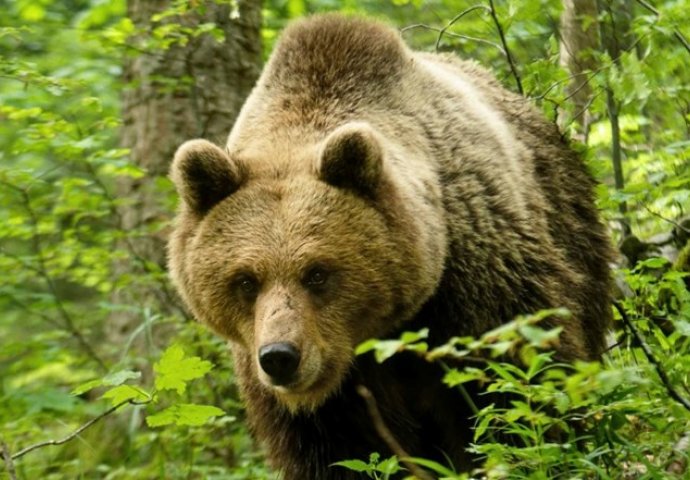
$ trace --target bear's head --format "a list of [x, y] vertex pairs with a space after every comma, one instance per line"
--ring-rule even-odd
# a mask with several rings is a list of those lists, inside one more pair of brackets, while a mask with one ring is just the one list
[[204, 140], [189, 141], [178, 149], [170, 172], [182, 201], [169, 251], [171, 274], [178, 288], [194, 315], [232, 343], [234, 353], [251, 366], [252, 380], [275, 395], [289, 410], [314, 409], [339, 387], [352, 364], [354, 347], [366, 339], [388, 334], [412, 317], [435, 289], [441, 274], [442, 260], [429, 261], [427, 257], [440, 254], [421, 244], [419, 223], [389, 169], [386, 149], [380, 136], [366, 123], [348, 123], [330, 132], [312, 146], [279, 167], [265, 168], [271, 161], [220, 148]]

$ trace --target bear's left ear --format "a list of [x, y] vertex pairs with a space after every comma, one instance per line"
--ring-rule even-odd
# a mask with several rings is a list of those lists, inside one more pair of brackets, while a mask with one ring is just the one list
[[330, 134], [325, 141], [316, 164], [316, 171], [319, 178], [331, 185], [351, 190], [359, 194], [369, 197], [374, 196], [380, 184], [383, 170], [383, 155], [381, 146], [370, 126], [366, 123], [354, 122], [340, 127]]
[[240, 165], [235, 161], [223, 150], [214, 144], [205, 140], [198, 139], [185, 142], [180, 146], [175, 154], [171, 169], [170, 176], [174, 183], [180, 196], [191, 211], [199, 215], [204, 215], [215, 205], [236, 191], [242, 183], [244, 176]]

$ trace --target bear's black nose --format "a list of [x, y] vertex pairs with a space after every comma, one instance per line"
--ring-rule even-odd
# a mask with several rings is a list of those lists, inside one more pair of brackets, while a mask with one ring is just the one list
[[293, 344], [285, 342], [278, 342], [262, 346], [259, 350], [259, 362], [262, 368], [271, 378], [273, 385], [285, 385], [291, 382], [299, 364], [300, 360], [300, 352]]

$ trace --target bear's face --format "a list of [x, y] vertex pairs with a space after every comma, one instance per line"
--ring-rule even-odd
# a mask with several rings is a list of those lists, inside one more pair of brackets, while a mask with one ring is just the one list
[[194, 315], [235, 344], [235, 353], [251, 358], [251, 369], [256, 378], [291, 410], [315, 408], [339, 387], [353, 359], [353, 347], [370, 337], [385, 335], [413, 314], [420, 300], [411, 292], [415, 281], [413, 245], [399, 232], [400, 212], [396, 212], [394, 187], [385, 180], [381, 153], [374, 139], [359, 128], [348, 127], [334, 133], [314, 158], [312, 168], [292, 175], [263, 176], [253, 173], [251, 168], [206, 141], [191, 141], [179, 148], [171, 173], [184, 202], [170, 249], [171, 273]]

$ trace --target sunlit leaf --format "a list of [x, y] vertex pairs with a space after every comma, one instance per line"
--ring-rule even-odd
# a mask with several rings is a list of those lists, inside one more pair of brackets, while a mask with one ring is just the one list
[[178, 394], [183, 394], [189, 381], [202, 377], [212, 369], [213, 365], [209, 361], [203, 360], [198, 357], [187, 357], [180, 345], [175, 344], [166, 349], [160, 360], [154, 364], [154, 370], [156, 374], [155, 385], [158, 390], [176, 390]]

